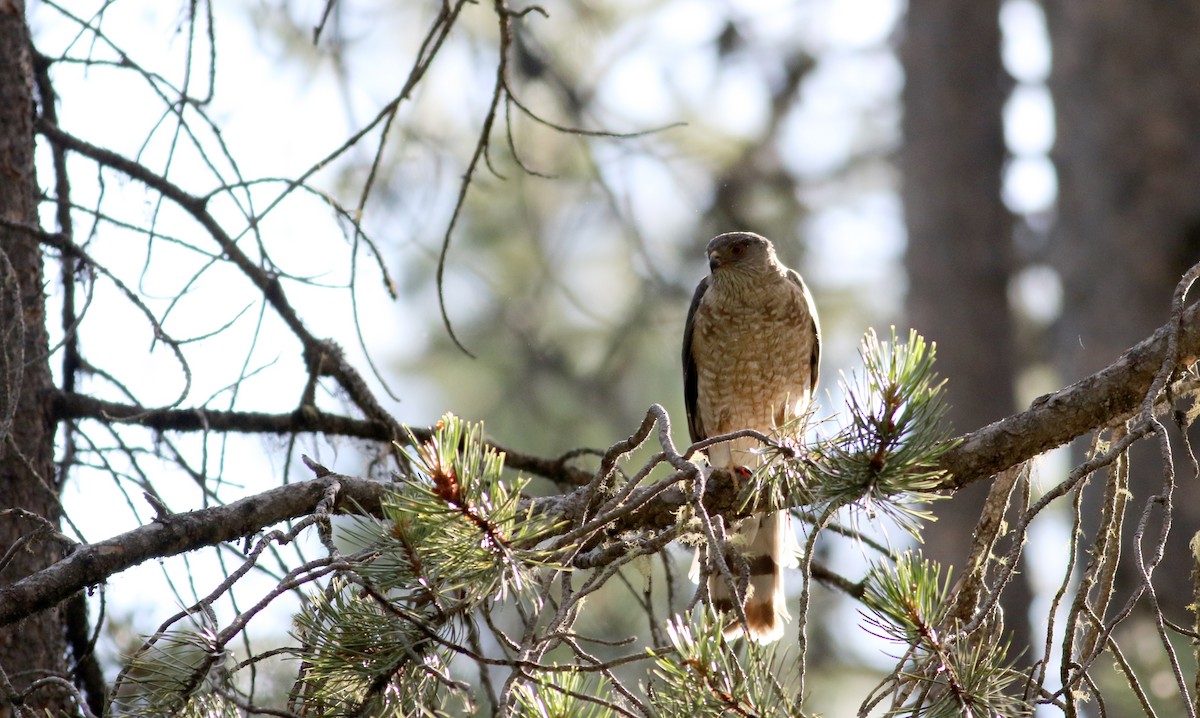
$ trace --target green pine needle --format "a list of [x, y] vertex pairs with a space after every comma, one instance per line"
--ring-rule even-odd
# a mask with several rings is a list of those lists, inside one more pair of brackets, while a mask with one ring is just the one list
[[534, 590], [534, 572], [546, 565], [545, 555], [536, 548], [554, 524], [531, 513], [519, 500], [525, 483], [503, 477], [503, 456], [484, 444], [482, 425], [471, 425], [449, 414], [439, 422], [431, 440], [409, 451], [416, 473], [399, 478], [382, 500], [384, 519], [361, 517], [344, 528], [344, 538], [355, 547], [353, 569], [334, 579], [325, 591], [312, 597], [296, 619], [296, 636], [305, 648], [304, 686], [324, 715], [366, 710], [371, 715], [437, 715], [454, 690], [445, 676], [450, 657], [437, 636], [452, 637], [477, 606], [514, 597], [538, 606], [541, 597]]
[[908, 702], [895, 708], [890, 714], [929, 718], [947, 718], [962, 716], [1003, 716], [1028, 714], [1029, 706], [1006, 692], [1020, 676], [1007, 661], [1007, 643], [993, 639], [1000, 626], [970, 634], [959, 634], [957, 625], [947, 625], [950, 572], [943, 579], [939, 564], [921, 558], [919, 552], [911, 551], [902, 554], [891, 567], [882, 563], [875, 566], [866, 578], [863, 602], [869, 613], [865, 615], [871, 633], [905, 646], [905, 665], [898, 675], [900, 683], [913, 685]]
[[433, 620], [433, 615], [411, 612], [399, 603], [387, 606], [352, 582], [340, 578], [334, 580], [328, 590], [311, 598], [296, 618], [296, 637], [305, 646], [302, 679], [310, 712], [314, 715], [339, 716], [356, 713], [367, 715], [426, 716], [443, 715], [441, 708], [449, 698], [444, 683], [436, 679], [436, 672], [444, 672], [450, 658], [446, 651], [432, 644], [420, 626]]
[[196, 624], [195, 630], [173, 630], [162, 633], [151, 643], [130, 657], [114, 689], [114, 702], [123, 715], [140, 716], [176, 715], [181, 716], [235, 716], [239, 714], [235, 705], [220, 694], [236, 694], [232, 679], [230, 656], [215, 645], [216, 632], [210, 617], [201, 612], [190, 616]]
[[583, 673], [575, 671], [555, 671], [519, 686], [514, 692], [516, 699], [514, 718], [612, 718], [616, 713], [611, 706], [613, 690], [604, 679], [589, 680]]
[[863, 376], [841, 379], [851, 421], [836, 436], [814, 448], [812, 456], [789, 462], [790, 484], [802, 484], [801, 495], [811, 498], [805, 503], [824, 503], [835, 506], [854, 506], [872, 515], [883, 513], [916, 537], [931, 514], [922, 505], [943, 497], [934, 491], [945, 476], [937, 464], [941, 456], [954, 445], [943, 419], [947, 408], [942, 400], [943, 381], [939, 381], [934, 371], [935, 347], [911, 330], [906, 343], [899, 342], [893, 326], [889, 342], [880, 341], [873, 330], [867, 331], [860, 351], [864, 366]]
[[873, 633], [889, 640], [920, 647], [930, 651], [937, 650], [938, 628], [946, 612], [946, 600], [949, 590], [950, 570], [942, 580], [940, 564], [921, 559], [918, 552], [907, 551], [900, 555], [892, 568], [883, 563], [876, 565], [867, 576], [862, 601], [871, 613], [868, 619]]
[[350, 532], [356, 543], [375, 545], [379, 553], [363, 570], [379, 587], [418, 593], [437, 603], [451, 602], [471, 606], [490, 600], [504, 600], [511, 592], [535, 602], [538, 596], [530, 590], [532, 572], [546, 564], [546, 555], [535, 548], [554, 525], [520, 504], [526, 480], [511, 481], [503, 475], [503, 456], [484, 443], [482, 425], [470, 425], [449, 413], [439, 421], [432, 440], [409, 451], [417, 470], [413, 475], [397, 477], [394, 489], [382, 499], [385, 521], [363, 520]]
[[791, 701], [775, 677], [785, 673], [772, 658], [772, 652], [755, 643], [747, 643], [742, 647], [745, 657], [740, 659], [723, 637], [724, 618], [707, 605], [695, 609], [690, 620], [684, 616], [676, 616], [668, 622], [666, 630], [675, 652], [656, 657], [655, 679], [648, 689], [655, 715], [664, 718], [694, 718], [705, 715], [727, 715], [748, 718], [760, 716], [786, 716], [792, 714]]

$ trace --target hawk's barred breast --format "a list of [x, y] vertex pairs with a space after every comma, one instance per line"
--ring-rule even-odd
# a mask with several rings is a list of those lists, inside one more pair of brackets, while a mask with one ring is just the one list
[[[805, 291], [780, 273], [770, 280], [750, 286], [735, 286], [732, 291], [714, 283], [702, 297], [694, 317], [692, 349], [697, 375], [697, 412], [707, 435], [712, 436], [742, 429], [754, 429], [765, 433], [806, 409], [811, 389], [811, 362], [815, 339]], [[734, 464], [753, 466], [756, 462], [744, 453], [758, 444], [754, 439], [736, 440]]]

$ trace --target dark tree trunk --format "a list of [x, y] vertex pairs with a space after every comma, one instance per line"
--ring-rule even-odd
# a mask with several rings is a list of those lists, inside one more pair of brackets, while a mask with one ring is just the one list
[[1010, 84], [1000, 62], [998, 13], [999, 2], [956, 2], [952, 0], [914, 0], [909, 6], [902, 56], [906, 72], [904, 103], [903, 199], [908, 233], [906, 264], [910, 285], [907, 301], [908, 316], [916, 329], [938, 343], [938, 371], [951, 380], [947, 388], [954, 425], [961, 430], [974, 429], [1010, 414], [1014, 407], [1012, 380], [1014, 375], [1013, 338], [1006, 287], [1013, 267], [1011, 217], [1001, 200], [1001, 174], [1006, 155], [1001, 112]]
[[[41, 253], [37, 237], [6, 224], [0, 226], [0, 462], [0, 491], [2, 508], [19, 508], [45, 521], [10, 514], [0, 518], [0, 551], [24, 541], [0, 574], [0, 583], [10, 583], [48, 564], [61, 555], [61, 546], [47, 531], [59, 527], [60, 505], [53, 460], [54, 426], [44, 397], [52, 382], [49, 370]], [[33, 61], [22, 0], [10, 0], [0, 8], [0, 216], [10, 223], [36, 227], [38, 194], [33, 162], [34, 138]], [[64, 629], [59, 612], [52, 609], [0, 630], [0, 667], [18, 692], [46, 675], [67, 675]], [[31, 692], [24, 704], [40, 715], [42, 710], [73, 712], [72, 703], [64, 691], [52, 685]]]
[[[1166, 321], [1172, 292], [1185, 268], [1200, 260], [1200, 84], [1195, 76], [1200, 66], [1200, 4], [1187, 0], [1144, 3], [1131, 0], [1071, 1], [1047, 4], [1049, 30], [1055, 51], [1050, 84], [1057, 112], [1057, 138], [1054, 155], [1060, 179], [1059, 214], [1054, 238], [1055, 262], [1064, 284], [1064, 313], [1059, 326], [1057, 352], [1064, 381], [1073, 381], [1112, 360], [1128, 345]], [[1175, 496], [1175, 520], [1164, 566], [1154, 574], [1160, 600], [1178, 611], [1189, 602], [1191, 561], [1188, 541], [1200, 526], [1200, 506], [1185, 464], [1180, 463], [1182, 486]], [[1131, 467], [1132, 506], [1139, 506], [1161, 486], [1162, 468], [1156, 450], [1148, 445], [1133, 453]], [[1085, 527], [1098, 513], [1087, 511]]]
[[[1006, 288], [1013, 268], [1012, 219], [1001, 198], [1002, 171], [1006, 153], [1001, 111], [1012, 82], [1002, 67], [1000, 54], [999, 1], [963, 2], [956, 0], [914, 0], [909, 3], [901, 55], [905, 70], [904, 107], [903, 196], [908, 238], [906, 267], [910, 283], [906, 306], [912, 326], [937, 344], [937, 372], [946, 379], [951, 421], [958, 431], [973, 430], [1010, 414], [1014, 408], [1015, 348]], [[924, 554], [961, 570], [988, 487], [979, 484], [956, 496], [950, 511], [935, 507], [939, 520], [925, 528]], [[1028, 639], [1028, 587], [1019, 580], [1010, 587], [1011, 600], [1005, 623], [1015, 632], [1017, 647]]]

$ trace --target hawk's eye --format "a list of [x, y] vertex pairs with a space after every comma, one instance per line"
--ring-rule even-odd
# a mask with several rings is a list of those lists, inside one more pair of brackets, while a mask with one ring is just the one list
[[732, 245], [731, 248], [731, 254], [735, 257], [739, 257], [743, 255], [745, 251], [747, 246], [745, 243], [740, 242]]

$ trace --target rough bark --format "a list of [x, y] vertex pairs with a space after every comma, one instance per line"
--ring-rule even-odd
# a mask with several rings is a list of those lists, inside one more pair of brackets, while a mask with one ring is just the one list
[[[57, 528], [61, 516], [53, 458], [54, 427], [44, 398], [51, 387], [43, 287], [42, 259], [37, 237], [0, 225], [0, 467], [0, 488], [5, 508], [20, 508], [29, 514], [0, 516], [0, 547], [7, 549], [26, 537], [0, 576], [0, 587], [43, 568], [61, 557], [61, 546], [46, 529]], [[34, 136], [33, 61], [22, 0], [10, 0], [0, 5], [0, 216], [15, 223], [37, 225], [37, 186], [33, 164]], [[58, 610], [32, 615], [18, 624], [0, 628], [0, 666], [17, 692], [49, 674], [67, 675], [65, 633]], [[54, 712], [70, 710], [72, 704], [66, 692], [51, 686], [32, 691], [23, 701], [27, 708]]]
[[312, 514], [326, 495], [333, 491], [340, 502], [356, 511], [380, 515], [380, 501], [385, 484], [365, 479], [358, 479], [330, 474], [313, 480], [280, 487], [219, 507], [158, 517], [154, 522], [106, 540], [78, 547], [58, 563], [8, 586], [0, 586], [0, 626], [55, 605], [83, 588], [98, 585], [113, 575], [150, 559], [176, 555], [225, 542], [253, 537], [267, 527], [289, 519]]
[[[1058, 221], [1054, 235], [1055, 261], [1064, 285], [1064, 307], [1057, 343], [1060, 370], [1068, 382], [1110, 362], [1133, 339], [1165, 321], [1169, 292], [1185, 269], [1200, 258], [1200, 85], [1194, 77], [1200, 65], [1200, 6], [1190, 0], [1170, 0], [1148, 4], [1127, 0], [1098, 3], [1072, 0], [1045, 6], [1055, 55], [1050, 81], [1057, 115], [1057, 139], [1053, 154], [1059, 175]], [[1161, 596], [1180, 609], [1190, 595], [1188, 538], [1200, 527], [1200, 503], [1190, 498], [1195, 486], [1186, 486], [1187, 495], [1177, 492], [1175, 522], [1165, 564], [1156, 574]], [[1159, 492], [1164, 470], [1155, 450], [1148, 446], [1132, 452], [1130, 487], [1135, 498]], [[1085, 529], [1099, 511], [1085, 511]]]
[[[947, 379], [948, 420], [959, 429], [983, 426], [1011, 413], [1014, 406], [1015, 348], [1006, 288], [1013, 268], [1012, 219], [1001, 198], [1002, 170], [1006, 156], [1002, 110], [1011, 83], [1002, 66], [1000, 52], [999, 1], [915, 0], [908, 5], [901, 56], [905, 70], [902, 170], [902, 191], [908, 240], [905, 263], [910, 285], [906, 305], [910, 325], [937, 344], [938, 373]], [[939, 520], [926, 526], [924, 552], [928, 557], [961, 568], [986, 496], [986, 487], [976, 485], [957, 495], [954, 504], [932, 507]], [[1020, 640], [1029, 635], [1026, 611], [1031, 592], [1021, 579], [1005, 594], [1012, 607], [1006, 618]]]

